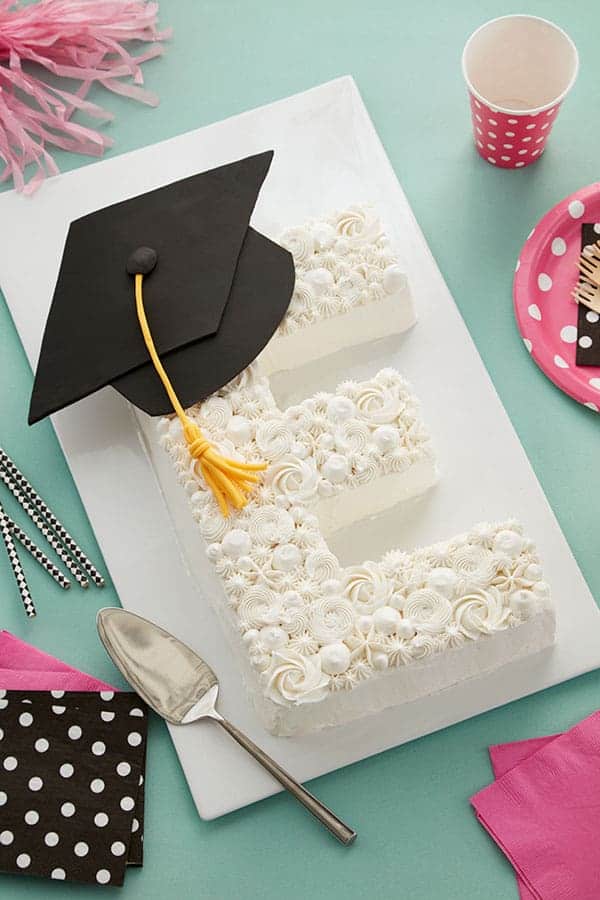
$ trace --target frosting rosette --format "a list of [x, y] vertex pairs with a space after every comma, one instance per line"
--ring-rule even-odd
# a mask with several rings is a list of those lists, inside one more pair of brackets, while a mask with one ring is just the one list
[[369, 561], [359, 566], [350, 567], [345, 570], [342, 585], [343, 594], [348, 598], [360, 615], [371, 613], [377, 608], [387, 604], [392, 594], [392, 585], [385, 576], [377, 564]]
[[280, 236], [280, 243], [293, 255], [295, 263], [306, 263], [311, 259], [315, 252], [315, 241], [309, 229], [301, 226], [288, 229]]
[[319, 476], [314, 461], [310, 459], [303, 460], [290, 455], [275, 462], [267, 469], [266, 481], [293, 503], [307, 503], [318, 495]]
[[402, 402], [399, 396], [398, 391], [380, 387], [372, 382], [366, 384], [359, 391], [355, 399], [356, 405], [360, 415], [370, 424], [377, 425], [392, 423], [402, 414]]
[[481, 589], [472, 591], [454, 603], [454, 614], [457, 625], [465, 636], [474, 640], [480, 635], [489, 635], [506, 628], [510, 610], [504, 606], [501, 593], [495, 588], [491, 587], [485, 590]]
[[379, 221], [372, 211], [359, 206], [352, 206], [335, 217], [335, 226], [339, 235], [344, 238], [353, 246], [358, 246], [374, 242], [381, 236], [382, 232], [381, 226]]
[[304, 655], [290, 649], [276, 651], [272, 654], [270, 666], [264, 674], [266, 684], [265, 691], [267, 698], [280, 705], [296, 705], [306, 703], [318, 702], [324, 698], [328, 691], [329, 677], [322, 671], [320, 658], [318, 654]]
[[491, 552], [480, 545], [466, 545], [456, 549], [452, 555], [451, 562], [452, 567], [458, 576], [461, 582], [467, 589], [471, 587], [476, 588], [490, 584], [497, 572], [497, 560]]
[[410, 619], [419, 632], [433, 635], [442, 634], [452, 617], [452, 607], [447, 598], [437, 591], [429, 588], [422, 588], [410, 593], [406, 599], [403, 610], [404, 617]]
[[322, 644], [343, 640], [352, 632], [356, 613], [354, 607], [344, 597], [321, 597], [314, 601], [311, 608], [310, 621], [313, 634]]
[[248, 529], [255, 544], [272, 545], [287, 542], [292, 536], [294, 532], [294, 521], [288, 512], [275, 506], [260, 506], [252, 509]]
[[267, 460], [275, 460], [283, 456], [288, 453], [291, 447], [293, 439], [292, 431], [284, 419], [270, 419], [260, 423], [257, 427], [255, 439], [259, 451]]
[[259, 629], [265, 626], [273, 624], [273, 612], [277, 607], [277, 598], [275, 593], [267, 587], [258, 585], [248, 589], [238, 602], [237, 611], [241, 628], [244, 632], [250, 629]]

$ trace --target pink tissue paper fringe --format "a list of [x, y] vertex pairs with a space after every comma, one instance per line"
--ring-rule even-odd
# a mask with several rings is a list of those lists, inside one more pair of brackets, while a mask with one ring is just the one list
[[[158, 3], [142, 0], [42, 0], [27, 6], [15, 5], [14, 0], [0, 0], [0, 159], [5, 163], [0, 182], [12, 178], [16, 190], [32, 194], [47, 174], [56, 174], [58, 169], [47, 145], [99, 157], [114, 141], [97, 130], [72, 121], [73, 112], [79, 111], [103, 123], [114, 118], [111, 114], [86, 98], [92, 84], [97, 83], [114, 92], [153, 106], [158, 104], [157, 96], [143, 88], [142, 63], [164, 53], [159, 41], [170, 38], [170, 30], [157, 30]], [[82, 81], [75, 91], [61, 89], [48, 83], [34, 70], [38, 65], [54, 76]], [[124, 45], [131, 40], [150, 44], [136, 56], [126, 50]], [[35, 174], [26, 182], [25, 167], [33, 162], [37, 168]], [[21, 66], [24, 62], [34, 64], [26, 70]]]

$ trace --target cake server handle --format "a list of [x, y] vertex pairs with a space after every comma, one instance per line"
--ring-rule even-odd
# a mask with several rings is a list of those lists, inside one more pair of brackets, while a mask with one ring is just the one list
[[246, 750], [287, 790], [344, 845], [350, 845], [355, 839], [357, 835], [355, 831], [347, 825], [281, 767], [264, 751], [230, 722], [219, 715], [212, 720], [217, 722]]

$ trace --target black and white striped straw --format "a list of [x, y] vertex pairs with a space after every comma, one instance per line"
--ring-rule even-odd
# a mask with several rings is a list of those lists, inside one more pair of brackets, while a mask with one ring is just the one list
[[0, 503], [0, 530], [8, 557], [21, 598], [25, 611], [26, 615], [31, 618], [36, 617], [36, 611], [22, 567], [12, 538], [9, 519]]
[[98, 587], [104, 587], [105, 581], [103, 577], [59, 520], [5, 451], [0, 446], [0, 464], [14, 480], [19, 488], [37, 508], [38, 512], [45, 518], [72, 556]]
[[59, 585], [62, 589], [70, 589], [71, 583], [61, 570], [50, 559], [10, 517], [7, 517], [12, 536], [16, 539]]
[[89, 584], [87, 579], [70, 557], [61, 543], [42, 517], [37, 508], [21, 490], [5, 468], [0, 467], [0, 478], [11, 492], [17, 501], [44, 536], [81, 587], [87, 588]]

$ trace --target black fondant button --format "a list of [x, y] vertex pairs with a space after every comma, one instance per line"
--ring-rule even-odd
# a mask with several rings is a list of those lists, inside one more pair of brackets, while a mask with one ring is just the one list
[[153, 248], [142, 246], [133, 251], [129, 257], [127, 263], [127, 270], [129, 274], [140, 274], [147, 275], [155, 268], [158, 256], [156, 252]]

